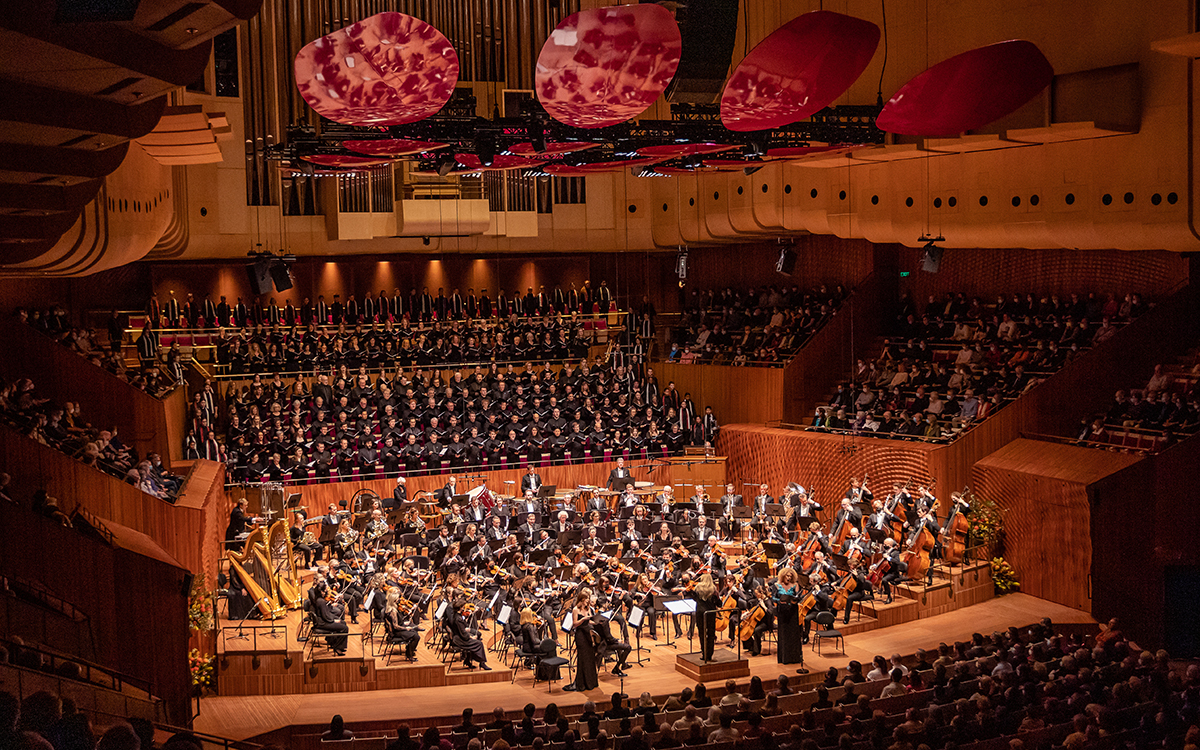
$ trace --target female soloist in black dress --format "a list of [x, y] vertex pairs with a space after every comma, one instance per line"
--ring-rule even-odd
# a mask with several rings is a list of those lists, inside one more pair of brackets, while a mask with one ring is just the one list
[[577, 663], [574, 683], [564, 687], [565, 690], [584, 691], [595, 689], [599, 686], [597, 661], [593, 642], [592, 619], [594, 612], [591, 601], [591, 591], [584, 587], [577, 593], [575, 604], [572, 610], [572, 630], [575, 641]]
[[796, 572], [791, 568], [786, 568], [779, 573], [778, 580], [774, 587], [773, 596], [777, 606], [777, 662], [783, 664], [803, 663], [802, 632], [797, 603], [801, 593]]

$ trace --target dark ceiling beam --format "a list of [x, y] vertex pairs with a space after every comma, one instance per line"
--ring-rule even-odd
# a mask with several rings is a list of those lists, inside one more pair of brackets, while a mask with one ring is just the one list
[[[54, 21], [56, 3], [51, 0], [5, 0], [0, 15], [0, 27], [121, 67], [133, 72], [179, 86], [192, 84], [203, 71], [211, 52], [211, 41], [186, 49], [174, 49], [133, 32], [108, 23], [81, 23], [59, 24]], [[45, 60], [43, 68], [54, 69], [54, 60]]]
[[167, 97], [160, 97], [143, 103], [123, 105], [107, 100], [46, 88], [13, 80], [0, 80], [0, 100], [5, 104], [0, 111], [0, 119], [37, 125], [54, 126], [135, 139], [145, 135], [154, 129], [167, 105]]
[[56, 211], [79, 210], [95, 197], [103, 182], [100, 178], [68, 185], [51, 183], [29, 184], [0, 183], [0, 206], [15, 209], [26, 209]]
[[83, 151], [75, 149], [8, 144], [0, 142], [0, 163], [5, 169], [32, 173], [97, 178], [103, 178], [117, 169], [124, 159], [130, 144], [126, 142], [113, 147], [96, 151]]

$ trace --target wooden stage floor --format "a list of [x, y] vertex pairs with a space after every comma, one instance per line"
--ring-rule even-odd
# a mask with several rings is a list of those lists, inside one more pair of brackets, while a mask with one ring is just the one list
[[[578, 705], [588, 700], [606, 701], [612, 693], [621, 689], [632, 697], [648, 690], [653, 696], [677, 691], [694, 683], [675, 670], [675, 655], [688, 652], [688, 640], [676, 641], [678, 648], [662, 647], [662, 628], [658, 642], [643, 638], [645, 666], [630, 665], [625, 682], [606, 672], [600, 674], [600, 687], [588, 693], [563, 692], [559, 681], [550, 694], [544, 681], [533, 687], [531, 672], [521, 671], [515, 684], [509, 682], [509, 673], [491, 652], [488, 660], [503, 681], [403, 689], [259, 696], [217, 696], [202, 699], [194, 729], [234, 739], [247, 739], [287, 726], [316, 726], [327, 724], [332, 715], [341, 714], [347, 723], [371, 721], [417, 722], [428, 717], [455, 717], [463, 707], [472, 706], [478, 715], [489, 714], [494, 706], [515, 710], [530, 702], [540, 707], [554, 701], [561, 706]], [[1063, 623], [1094, 623], [1088, 613], [1022, 594], [1011, 594], [951, 612], [847, 636], [844, 654], [827, 650], [822, 657], [805, 648], [805, 666], [814, 673], [835, 666], [843, 669], [851, 659], [868, 664], [875, 654], [912, 653], [919, 648], [932, 648], [942, 641], [966, 640], [975, 632], [989, 633], [1015, 625], [1028, 625], [1046, 616]], [[771, 681], [781, 673], [793, 675], [797, 665], [778, 665], [773, 653], [750, 659], [750, 673]], [[425, 649], [420, 649], [420, 661], [427, 662], [431, 657]], [[361, 648], [360, 639], [351, 638], [351, 649]], [[293, 627], [287, 637], [294, 638]], [[287, 642], [279, 638], [280, 648]]]

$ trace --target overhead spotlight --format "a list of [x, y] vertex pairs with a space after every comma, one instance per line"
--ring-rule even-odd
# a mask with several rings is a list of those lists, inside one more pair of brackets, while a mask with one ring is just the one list
[[686, 246], [681, 246], [678, 251], [677, 257], [676, 270], [679, 281], [679, 286], [682, 287], [686, 284], [688, 273], [688, 252]]
[[780, 250], [780, 254], [775, 265], [776, 271], [783, 274], [791, 275], [794, 270], [796, 262], [796, 256], [791, 245], [783, 245]]
[[496, 144], [494, 139], [490, 133], [480, 132], [476, 134], [475, 145], [475, 151], [482, 165], [489, 168], [493, 165], [496, 153]]
[[945, 238], [940, 235], [935, 237], [924, 233], [917, 241], [922, 242], [924, 251], [922, 262], [922, 270], [930, 274], [938, 273], [940, 269], [940, 263], [945, 249], [935, 244], [938, 242], [944, 242]]
[[446, 177], [453, 171], [457, 163], [454, 157], [448, 154], [443, 154], [437, 158], [436, 164], [437, 172], [440, 177]]
[[423, 238], [422, 236], [422, 241], [423, 245], [428, 246], [431, 244], [431, 240], [430, 236], [424, 236]]
[[534, 115], [528, 117], [527, 134], [536, 153], [543, 153], [546, 149], [546, 145], [545, 128], [540, 118]]
[[743, 167], [743, 173], [747, 176], [752, 175], [763, 168], [766, 165], [762, 163], [755, 163], [755, 164]]

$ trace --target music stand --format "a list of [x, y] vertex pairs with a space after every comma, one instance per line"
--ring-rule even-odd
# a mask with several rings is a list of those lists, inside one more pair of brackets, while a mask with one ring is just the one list
[[664, 606], [675, 616], [687, 615], [690, 621], [689, 626], [689, 654], [696, 653], [692, 648], [692, 643], [696, 629], [694, 619], [696, 608], [696, 603], [693, 599], [681, 598], [676, 600], [663, 602]]
[[868, 527], [866, 530], [867, 535], [870, 540], [876, 544], [882, 544], [890, 536], [888, 528], [881, 529], [873, 527]]
[[635, 485], [636, 481], [632, 476], [628, 477], [623, 477], [614, 481], [612, 490], [618, 493], [623, 493], [628, 488]]
[[557, 493], [557, 485], [541, 485], [538, 490], [537, 497], [542, 498], [554, 497]]
[[[635, 633], [636, 645], [634, 652], [637, 656], [633, 663], [644, 667], [649, 658], [641, 656], [642, 651], [650, 652], [641, 646], [641, 630], [646, 613], [642, 608], [635, 606], [631, 609], [626, 619], [627, 625], [633, 628]], [[628, 657], [626, 662], [628, 665]]]

